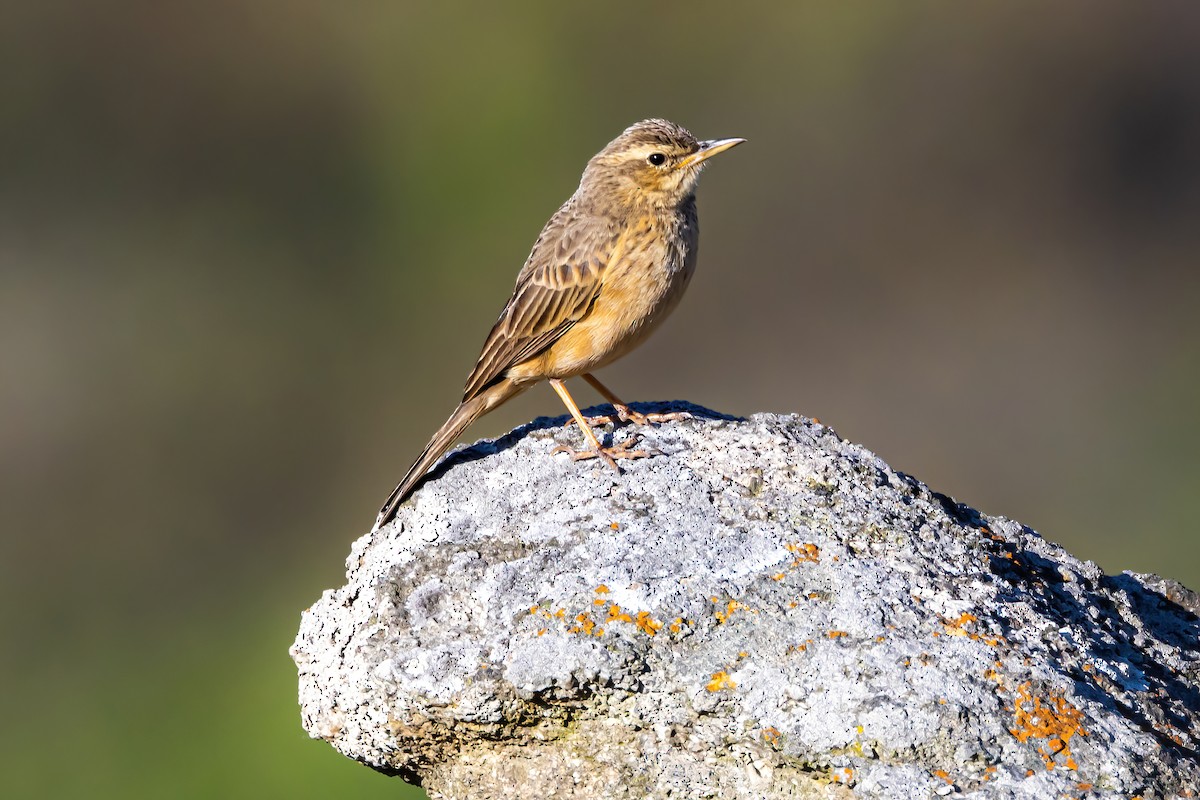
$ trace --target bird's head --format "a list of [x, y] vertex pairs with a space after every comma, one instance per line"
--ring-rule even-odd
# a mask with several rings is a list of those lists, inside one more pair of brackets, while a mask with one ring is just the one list
[[619, 199], [630, 205], [676, 206], [693, 194], [701, 172], [708, 159], [745, 141], [739, 138], [698, 141], [689, 131], [674, 123], [660, 119], [648, 119], [632, 125], [591, 159], [584, 173], [581, 188], [601, 190], [607, 197]]

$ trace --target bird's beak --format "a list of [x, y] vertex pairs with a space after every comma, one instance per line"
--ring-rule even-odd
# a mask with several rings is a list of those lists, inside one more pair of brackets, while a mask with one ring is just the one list
[[697, 165], [718, 154], [746, 141], [742, 138], [729, 138], [699, 142], [700, 148], [695, 152], [679, 163], [678, 168], [684, 168]]

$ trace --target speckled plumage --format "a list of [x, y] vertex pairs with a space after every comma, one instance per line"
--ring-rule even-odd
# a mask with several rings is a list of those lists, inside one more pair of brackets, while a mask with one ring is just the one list
[[375, 527], [386, 523], [432, 465], [471, 422], [538, 381], [548, 379], [579, 421], [595, 452], [606, 460], [635, 453], [603, 449], [558, 381], [581, 375], [601, 389], [590, 373], [634, 349], [669, 314], [682, 296], [696, 265], [699, 232], [694, 190], [706, 159], [743, 141], [737, 138], [703, 143], [682, 127], [662, 119], [650, 119], [632, 125], [589, 161], [577, 190], [547, 222], [517, 278], [515, 289], [485, 342], [476, 365], [466, 383], [462, 403], [439, 430], [380, 511]]

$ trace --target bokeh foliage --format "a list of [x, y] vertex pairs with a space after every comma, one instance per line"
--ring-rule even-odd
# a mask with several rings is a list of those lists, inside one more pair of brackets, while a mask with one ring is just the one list
[[[987, 511], [1015, 517], [1109, 570], [1155, 571], [1200, 587], [1194, 519], [1200, 439], [1200, 292], [1200, 7], [1190, 3], [776, 4], [327, 4], [304, 0], [175, 4], [120, 1], [7, 4], [0, 27], [0, 452], [2, 675], [9, 702], [0, 765], [13, 797], [419, 796], [307, 739], [298, 725], [294, 670], [286, 654], [301, 609], [340, 579], [342, 559], [382, 498], [447, 413], [541, 223], [573, 188], [586, 158], [633, 120], [667, 115], [704, 136], [746, 136], [751, 142], [715, 162], [700, 191], [705, 243], [698, 276], [676, 317], [643, 349], [603, 375], [629, 399], [687, 398], [729, 412], [798, 411], [821, 419], [937, 489]], [[550, 392], [534, 390], [475, 426], [479, 437], [561, 408]]]

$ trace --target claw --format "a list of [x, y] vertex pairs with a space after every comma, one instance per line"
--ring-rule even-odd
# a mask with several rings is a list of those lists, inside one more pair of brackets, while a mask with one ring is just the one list
[[[692, 415], [687, 412], [655, 413], [643, 414], [623, 405], [613, 404], [615, 414], [590, 417], [584, 418], [590, 426], [595, 427], [631, 423], [641, 426], [692, 419]], [[576, 422], [572, 419], [566, 423], [566, 428]]]
[[691, 414], [684, 412], [659, 413], [643, 414], [628, 407], [619, 405], [615, 407], [618, 417], [623, 422], [631, 422], [638, 425], [660, 424], [665, 422], [686, 420], [692, 418]]
[[[615, 425], [619, 424], [623, 421], [619, 415], [605, 415], [589, 417], [584, 417], [585, 421], [592, 427], [601, 427], [605, 425]], [[569, 427], [576, 423], [573, 417], [565, 423], [564, 427]]]
[[662, 454], [658, 450], [629, 449], [641, 440], [641, 436], [635, 436], [630, 439], [618, 444], [607, 447], [589, 448], [578, 450], [562, 445], [555, 447], [551, 453], [565, 452], [569, 454], [574, 461], [596, 458], [603, 460], [606, 464], [619, 473], [621, 471], [615, 459], [626, 459], [647, 458]]

